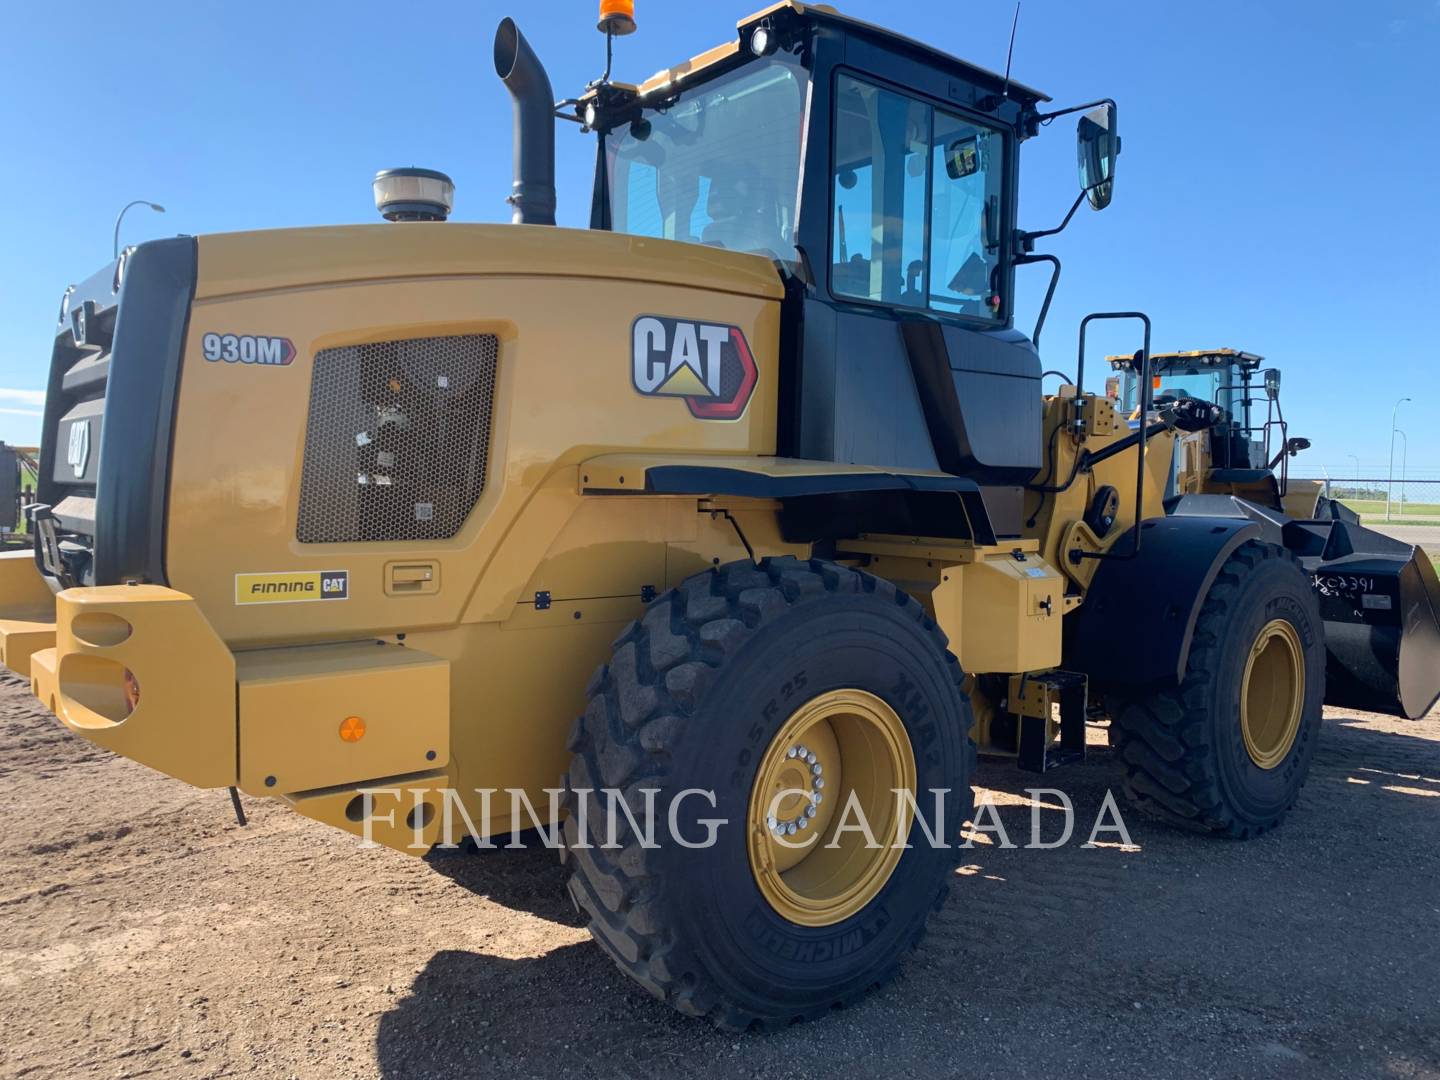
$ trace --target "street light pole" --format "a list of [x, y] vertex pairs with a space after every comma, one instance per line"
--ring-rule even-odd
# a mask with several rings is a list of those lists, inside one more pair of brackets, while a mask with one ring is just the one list
[[127, 211], [136, 205], [144, 205], [159, 213], [164, 213], [165, 209], [161, 205], [144, 200], [133, 200], [121, 209], [115, 220], [112, 258], [118, 258], [119, 248], [119, 235], [121, 223]]
[[1408, 455], [1408, 438], [1404, 430], [1396, 430], [1402, 440], [1402, 455], [1401, 488], [1399, 499], [1400, 507], [1403, 519], [1404, 511], [1406, 479]]
[[1386, 499], [1386, 507], [1385, 518], [1387, 522], [1391, 520], [1391, 507], [1393, 483], [1393, 455], [1398, 409], [1399, 405], [1411, 401], [1410, 397], [1403, 397], [1397, 401], [1392, 412], [1392, 424]]

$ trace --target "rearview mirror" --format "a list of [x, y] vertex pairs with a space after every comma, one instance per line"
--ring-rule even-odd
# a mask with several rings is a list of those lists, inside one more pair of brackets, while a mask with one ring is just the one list
[[1263, 371], [1264, 389], [1267, 396], [1271, 401], [1277, 400], [1280, 392], [1281, 376], [1281, 369], [1271, 368]]
[[945, 152], [945, 161], [947, 174], [951, 180], [959, 180], [970, 176], [979, 171], [980, 165], [978, 142], [974, 135], [950, 143]]
[[1092, 208], [1099, 211], [1109, 205], [1112, 197], [1116, 162], [1120, 149], [1115, 105], [1107, 102], [1083, 114], [1077, 125], [1077, 149], [1080, 185]]

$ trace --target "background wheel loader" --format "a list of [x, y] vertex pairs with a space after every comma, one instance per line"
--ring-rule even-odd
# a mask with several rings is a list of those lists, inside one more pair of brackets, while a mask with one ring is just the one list
[[[1224, 348], [1152, 355], [1150, 361], [1154, 404], [1161, 405], [1185, 398], [1199, 398], [1216, 404], [1224, 413], [1223, 419], [1209, 430], [1179, 437], [1174, 457], [1174, 494], [1231, 494], [1305, 520], [1345, 513], [1321, 498], [1324, 487], [1320, 481], [1292, 479], [1289, 475], [1289, 460], [1310, 446], [1308, 438], [1292, 437], [1280, 403], [1281, 369], [1261, 367], [1265, 357], [1232, 349]], [[1106, 357], [1116, 374], [1106, 382], [1107, 393], [1133, 421], [1139, 401], [1136, 367], [1133, 356]], [[1357, 515], [1346, 517], [1359, 524]]]
[[[1376, 554], [1349, 523], [1304, 521], [1232, 496], [1167, 495], [1176, 431], [1208, 431], [1223, 415], [1209, 402], [1151, 402], [1149, 320], [1141, 313], [1098, 313], [1083, 320], [1074, 385], [1043, 397], [1039, 354], [1013, 321], [1016, 266], [1050, 260], [1016, 221], [1020, 145], [1056, 117], [1078, 116], [1079, 204], [1108, 205], [1120, 146], [1113, 101], [1052, 110], [1040, 92], [826, 8], [783, 1], [739, 22], [734, 39], [636, 86], [603, 79], [558, 106], [541, 64], [510, 19], [496, 33], [494, 64], [515, 100], [514, 225], [446, 224], [454, 187], [432, 170], [387, 170], [376, 178], [377, 204], [393, 223], [179, 238], [138, 245], [63, 295], [50, 365], [33, 558], [0, 560], [0, 656], [71, 731], [188, 783], [282, 800], [301, 814], [415, 854], [477, 825], [480, 838], [562, 821], [571, 892], [605, 951], [659, 999], [728, 1027], [777, 1026], [856, 998], [891, 974], [951, 885], [977, 748], [1039, 771], [1083, 756], [1086, 712], [1110, 702], [1134, 800], [1168, 821], [1236, 837], [1274, 827], [1297, 798], [1316, 743], [1329, 662], [1391, 710], [1418, 716], [1440, 691], [1433, 568], [1408, 552]], [[1121, 317], [1143, 328], [1138, 428], [1084, 383], [1085, 329]], [[553, 131], [557, 114], [599, 139], [591, 229], [554, 228]], [[631, 4], [604, 0], [607, 35], [635, 29]], [[906, 844], [864, 842], [851, 813]]]
[[[1290, 478], [1288, 460], [1310, 446], [1308, 438], [1292, 437], [1280, 403], [1281, 371], [1263, 367], [1264, 357], [1230, 348], [1151, 355], [1152, 405], [1166, 407], [1185, 399], [1209, 400], [1219, 410], [1217, 422], [1206, 430], [1182, 433], [1176, 439], [1166, 503], [1169, 513], [1244, 513], [1282, 525], [1290, 518], [1290, 538], [1286, 543], [1312, 577], [1327, 625], [1328, 701], [1333, 704], [1414, 717], [1422, 715], [1433, 698], [1433, 656], [1422, 642], [1435, 642], [1431, 626], [1437, 608], [1431, 570], [1422, 551], [1361, 526], [1359, 515], [1338, 500], [1325, 497], [1321, 482]], [[1107, 380], [1106, 392], [1137, 425], [1140, 402], [1139, 369], [1133, 356], [1107, 357], [1116, 374]], [[1401, 611], [1399, 618], [1366, 613]]]

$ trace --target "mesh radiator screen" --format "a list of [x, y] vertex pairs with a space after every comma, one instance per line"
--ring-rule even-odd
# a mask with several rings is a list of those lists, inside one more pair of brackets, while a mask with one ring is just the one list
[[304, 456], [297, 536], [304, 543], [428, 540], [452, 538], [484, 491], [499, 343], [493, 334], [395, 340], [322, 350], [315, 357]]

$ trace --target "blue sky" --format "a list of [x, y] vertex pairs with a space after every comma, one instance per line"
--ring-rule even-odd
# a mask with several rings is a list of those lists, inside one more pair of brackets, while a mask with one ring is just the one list
[[[1141, 307], [1154, 317], [1157, 350], [1227, 344], [1261, 353], [1286, 371], [1283, 399], [1294, 431], [1316, 442], [1299, 464], [1347, 475], [1384, 475], [1393, 402], [1403, 395], [1411, 475], [1440, 477], [1440, 430], [1429, 390], [1440, 356], [1435, 320], [1440, 282], [1440, 128], [1431, 105], [1440, 38], [1440, 0], [1177, 4], [1024, 0], [1013, 74], [1067, 104], [1109, 94], [1118, 100], [1124, 143], [1114, 204], [1101, 215], [1083, 209], [1067, 232], [1047, 243], [1067, 268], [1044, 336], [1046, 366], [1074, 369], [1077, 320], [1089, 310]], [[598, 74], [604, 54], [591, 0], [488, 1], [427, 8], [370, 3], [77, 2], [65, 5], [7, 4], [0, 42], [0, 191], [7, 216], [0, 245], [0, 439], [33, 443], [54, 315], [62, 290], [109, 260], [114, 213], [132, 197], [164, 203], [164, 216], [137, 207], [126, 219], [122, 242], [163, 235], [376, 220], [368, 181], [377, 168], [413, 164], [443, 169], [457, 180], [457, 220], [506, 220], [511, 109], [489, 61], [494, 23], [515, 13], [564, 97]], [[1011, 0], [848, 0], [841, 8], [995, 69], [1003, 67]], [[700, 4], [639, 0], [640, 33], [617, 43], [616, 78], [636, 80], [725, 39], [759, 0]], [[1029, 229], [1054, 225], [1075, 192], [1073, 126], [1066, 119], [1025, 145], [1020, 223]], [[587, 221], [594, 141], [561, 124], [558, 153], [561, 225]], [[1044, 269], [1022, 270], [1019, 326], [1029, 329], [1044, 286]], [[1139, 344], [1119, 330], [1095, 336], [1092, 359]]]

